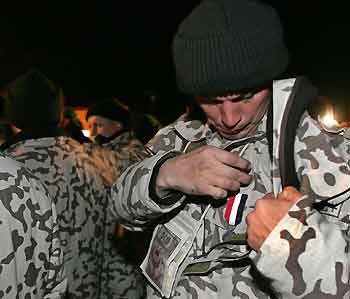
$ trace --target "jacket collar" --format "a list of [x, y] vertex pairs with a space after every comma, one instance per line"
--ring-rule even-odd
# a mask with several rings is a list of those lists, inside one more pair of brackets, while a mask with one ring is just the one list
[[64, 129], [56, 127], [45, 127], [43, 128], [32, 128], [24, 129], [12, 137], [7, 141], [3, 144], [1, 146], [1, 150], [4, 150], [10, 147], [10, 146], [19, 142], [31, 139], [38, 139], [47, 137], [51, 137], [66, 136]]
[[211, 129], [208, 124], [202, 121], [198, 120], [185, 120], [184, 118], [178, 121], [174, 124], [174, 128], [178, 135], [179, 135], [184, 139], [190, 142], [197, 142], [201, 141], [205, 139], [210, 140], [217, 139], [219, 143], [224, 144], [234, 143], [237, 141], [248, 140], [252, 138], [266, 134], [266, 124], [267, 118], [266, 113], [260, 122], [258, 126], [257, 131], [253, 135], [243, 138], [235, 140], [230, 140], [226, 139], [218, 134], [215, 130]]

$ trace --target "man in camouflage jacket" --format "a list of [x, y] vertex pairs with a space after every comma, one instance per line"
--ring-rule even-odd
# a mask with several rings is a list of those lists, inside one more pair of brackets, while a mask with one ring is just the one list
[[21, 165], [3, 154], [0, 154], [1, 175], [0, 186], [0, 235], [1, 239], [0, 254], [0, 298], [34, 298], [38, 299], [45, 298], [56, 299], [65, 298], [67, 283], [63, 263], [63, 254], [60, 244], [55, 208], [49, 196], [46, 188], [37, 178]]
[[[281, 191], [277, 182], [279, 174], [276, 168], [277, 152], [273, 151], [272, 160], [269, 151], [268, 135], [278, 133], [274, 126], [269, 132], [267, 124], [268, 106], [272, 96], [274, 105], [287, 100], [295, 88], [293, 79], [274, 82], [272, 92], [268, 85], [287, 65], [288, 55], [283, 43], [279, 19], [272, 8], [253, 0], [204, 0], [180, 25], [173, 46], [178, 85], [182, 91], [194, 95], [204, 115], [197, 117], [193, 113], [160, 130], [149, 144], [150, 157], [128, 168], [113, 187], [114, 213], [128, 228], [142, 229], [151, 223], [158, 222], [148, 256], [144, 262], [143, 270], [153, 286], [148, 288], [148, 297], [201, 298], [347, 298], [350, 289], [348, 248], [349, 242], [349, 206], [346, 194], [350, 177], [348, 150], [350, 142], [341, 136], [328, 135], [306, 112], [300, 119], [296, 135], [294, 157], [302, 192], [308, 195], [299, 200], [301, 193], [289, 187]], [[238, 205], [232, 221], [225, 216], [231, 199], [235, 199], [246, 197], [242, 210]], [[334, 198], [333, 206], [322, 205], [316, 210], [311, 203]], [[247, 223], [246, 218], [249, 213], [248, 241], [252, 248], [246, 244]], [[273, 224], [263, 219], [265, 214], [276, 220]], [[278, 118], [278, 113], [274, 110], [273, 119]], [[173, 285], [175, 290], [167, 292]], [[274, 199], [272, 192], [279, 198]], [[277, 205], [273, 210], [275, 200]]]
[[[19, 77], [9, 86], [8, 103], [7, 108], [9, 116], [16, 127], [23, 129], [14, 138], [6, 143], [6, 152], [18, 161], [20, 161], [44, 182], [57, 208], [59, 229], [63, 247], [65, 264], [67, 272], [69, 298], [142, 298], [144, 291], [142, 277], [135, 266], [129, 264], [113, 249], [112, 242], [113, 231], [108, 231], [113, 227], [108, 208], [110, 197], [110, 187], [119, 175], [121, 171], [134, 162], [139, 160], [143, 145], [128, 134], [120, 136], [113, 150], [90, 144], [83, 145], [69, 137], [65, 136], [62, 130], [57, 125], [61, 117], [62, 105], [57, 93], [48, 80], [40, 72], [33, 70]], [[40, 107], [39, 111], [28, 111], [33, 104]]]

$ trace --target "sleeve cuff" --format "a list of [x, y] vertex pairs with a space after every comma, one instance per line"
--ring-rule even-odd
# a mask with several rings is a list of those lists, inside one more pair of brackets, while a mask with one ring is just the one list
[[167, 160], [175, 157], [179, 155], [179, 153], [177, 152], [169, 152], [158, 160], [155, 166], [154, 166], [152, 174], [149, 185], [149, 195], [152, 200], [157, 204], [161, 206], [167, 205], [168, 206], [172, 205], [179, 201], [184, 195], [182, 192], [176, 191], [169, 191], [169, 195], [168, 193], [165, 197], [159, 197], [156, 192], [156, 181], [159, 171], [159, 170], [163, 163]]

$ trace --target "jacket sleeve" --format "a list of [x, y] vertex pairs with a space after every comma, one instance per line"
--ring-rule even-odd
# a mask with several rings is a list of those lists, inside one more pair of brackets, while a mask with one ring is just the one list
[[301, 190], [306, 196], [299, 201], [280, 222], [265, 241], [258, 256], [257, 267], [265, 275], [271, 279], [276, 291], [282, 294], [282, 298], [350, 298], [350, 292], [350, 238], [349, 234], [350, 218], [350, 172], [349, 155], [350, 141], [342, 136], [323, 132], [317, 122], [306, 116], [302, 121], [296, 137], [294, 158], [301, 185]]
[[94, 144], [84, 144], [83, 149], [87, 156], [84, 163], [88, 163], [92, 167], [96, 177], [102, 178], [103, 184], [109, 187], [115, 182], [123, 171], [128, 167], [146, 157], [143, 144], [136, 139], [128, 139], [127, 141], [121, 142], [113, 147], [106, 147]]
[[171, 128], [164, 128], [153, 138], [148, 146], [153, 153], [153, 155], [146, 158], [139, 162], [132, 165], [123, 172], [112, 188], [112, 212], [118, 221], [131, 230], [141, 230], [146, 229], [148, 225], [152, 226], [155, 221], [161, 221], [157, 218], [164, 216], [180, 206], [184, 198], [184, 195], [176, 201], [171, 203], [166, 199], [163, 205], [158, 199], [156, 202], [150, 193], [150, 185], [154, 171], [159, 167], [158, 162], [162, 160], [171, 153], [175, 151], [175, 139], [171, 132]]
[[331, 221], [312, 207], [313, 201], [304, 196], [289, 212], [275, 228], [265, 241], [257, 260], [257, 267], [264, 275], [271, 279], [273, 286], [283, 299], [306, 298], [348, 298], [350, 294], [350, 266], [349, 247], [350, 243], [349, 230], [349, 221]]

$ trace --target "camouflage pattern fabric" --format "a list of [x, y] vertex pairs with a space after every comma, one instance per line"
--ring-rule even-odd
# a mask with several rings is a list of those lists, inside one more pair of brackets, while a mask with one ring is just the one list
[[110, 200], [110, 184], [116, 180], [122, 170], [140, 158], [139, 154], [143, 148], [142, 144], [126, 136], [120, 136], [119, 145], [114, 151], [90, 144], [83, 145], [68, 137], [61, 136], [47, 138], [29, 139], [18, 142], [7, 149], [8, 153], [17, 160], [23, 163], [47, 185], [49, 192], [57, 207], [58, 220], [68, 278], [69, 298], [142, 298], [144, 291], [144, 286], [141, 282], [141, 277], [137, 267], [129, 264], [114, 249], [111, 241], [114, 230], [114, 226], [107, 208]]
[[[266, 239], [256, 260], [257, 268], [272, 280], [272, 285], [279, 293], [282, 298], [350, 298], [349, 234], [350, 194], [349, 185], [350, 168], [349, 164], [350, 152], [350, 140], [340, 135], [325, 133], [315, 121], [309, 120], [304, 116], [301, 121], [295, 143], [295, 154], [296, 168], [301, 184], [301, 191], [307, 194], [295, 205]], [[293, 86], [292, 79], [277, 82], [280, 99], [290, 92]], [[274, 180], [279, 178], [278, 168], [274, 166]], [[274, 164], [279, 159], [275, 155]]]
[[[273, 177], [278, 177], [279, 173], [274, 170], [270, 161], [267, 139], [253, 138], [265, 132], [266, 124], [266, 116], [262, 121], [255, 136], [245, 139], [249, 145], [243, 157], [251, 162], [253, 179], [249, 186], [241, 188], [240, 192], [248, 194], [243, 219], [237, 226], [231, 226], [226, 223], [223, 217], [226, 202], [214, 201], [204, 219], [204, 224], [198, 234], [184, 263], [196, 264], [214, 245], [219, 249], [211, 252], [212, 268], [204, 273], [195, 275], [182, 275], [177, 285], [173, 298], [338, 298], [348, 298], [350, 286], [349, 277], [349, 225], [350, 203], [346, 195], [332, 202], [333, 206], [326, 206], [318, 211], [312, 208], [312, 204], [326, 199], [347, 189], [350, 181], [350, 168], [349, 163], [350, 141], [340, 136], [327, 134], [321, 130], [318, 124], [306, 112], [300, 122], [295, 142], [295, 153], [296, 167], [303, 191], [308, 194], [307, 198], [299, 202], [278, 225], [263, 245], [261, 253], [255, 254], [244, 245], [217, 246], [233, 234], [244, 234], [246, 230], [245, 216], [254, 208], [256, 200], [268, 192], [273, 192]], [[152, 171], [158, 160], [172, 151], [180, 152], [189, 151], [204, 143], [223, 148], [233, 142], [224, 139], [211, 130], [207, 125], [198, 121], [182, 119], [160, 130], [148, 145], [155, 155], [131, 166], [123, 173], [113, 188], [114, 207], [113, 212], [126, 226], [138, 230], [180, 208], [184, 210], [195, 219], [199, 220], [204, 207], [186, 196], [172, 206], [158, 206], [149, 196], [149, 184]], [[294, 81], [286, 80], [280, 91], [287, 95], [292, 91]], [[148, 291], [148, 298], [160, 298], [157, 292], [149, 286]], [[175, 218], [169, 217], [171, 222]], [[181, 215], [174, 213], [175, 217]]]
[[[121, 240], [116, 238], [116, 231], [117, 225], [115, 217], [111, 213], [111, 209], [107, 207], [105, 211], [106, 215], [104, 247], [104, 258], [102, 263], [100, 299], [115, 298], [124, 298], [133, 299], [144, 298], [145, 294], [145, 280], [134, 260], [130, 261], [129, 256], [135, 256], [137, 252], [129, 252], [135, 248], [130, 247], [130, 242], [120, 242]], [[90, 155], [108, 157], [105, 153], [112, 150], [120, 154], [119, 163], [123, 163], [118, 171], [110, 181], [114, 182], [119, 175], [120, 169], [125, 169], [131, 163], [143, 157], [143, 146], [128, 132], [125, 133], [102, 145], [104, 150], [92, 143], [84, 144], [85, 151]], [[109, 203], [111, 200], [110, 188], [106, 193]], [[109, 171], [114, 171], [115, 162], [113, 162]], [[128, 256], [125, 256], [125, 252], [128, 252]], [[126, 158], [130, 155], [130, 159]]]
[[20, 164], [0, 153], [0, 160], [1, 169], [0, 174], [0, 234], [1, 238], [0, 255], [0, 298], [18, 298], [35, 299], [48, 298], [53, 299], [64, 298], [67, 286], [63, 262], [63, 254], [60, 244], [56, 219], [56, 210], [48, 195], [48, 191], [38, 179]]

